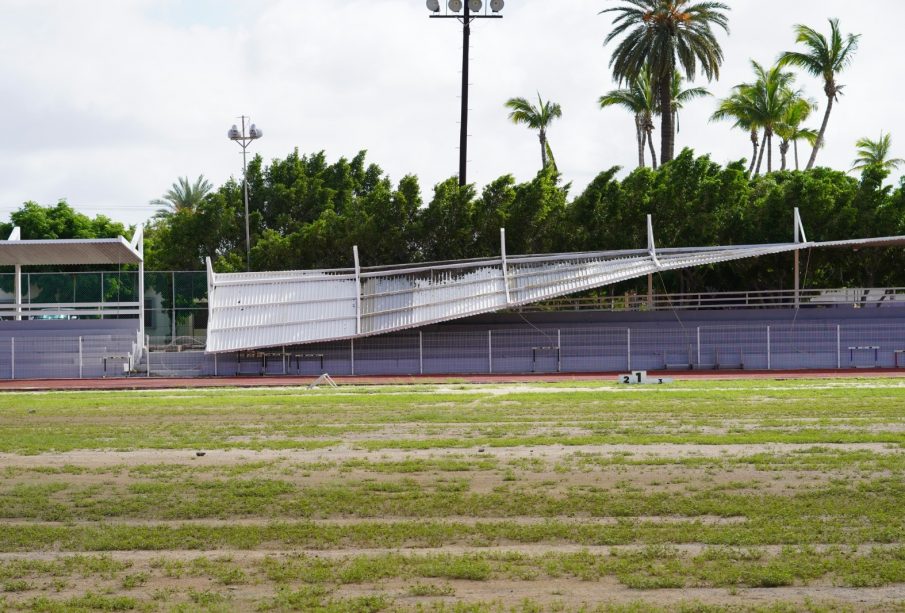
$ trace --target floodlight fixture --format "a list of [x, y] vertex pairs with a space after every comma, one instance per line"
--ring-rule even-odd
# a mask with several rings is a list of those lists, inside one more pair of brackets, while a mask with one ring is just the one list
[[249, 204], [247, 170], [247, 149], [250, 145], [252, 141], [259, 139], [263, 136], [263, 131], [253, 123], [249, 125], [248, 133], [246, 135], [246, 123], [250, 118], [243, 115], [241, 118], [241, 130], [236, 124], [232, 125], [227, 134], [229, 139], [237, 143], [242, 148], [243, 164], [243, 184], [245, 216], [246, 254], [246, 262], [247, 270], [250, 270], [250, 238], [249, 215]]
[[502, 18], [501, 12], [504, 6], [504, 0], [489, 0], [489, 7], [492, 12], [485, 10], [485, 0], [445, 0], [447, 9], [443, 14], [439, 14], [442, 0], [426, 0], [426, 6], [431, 13], [430, 18], [447, 19], [455, 19], [463, 25], [462, 64], [462, 84], [459, 159], [459, 186], [467, 185], [466, 174], [467, 164], [469, 69], [470, 29], [473, 21], [481, 19], [497, 19]]

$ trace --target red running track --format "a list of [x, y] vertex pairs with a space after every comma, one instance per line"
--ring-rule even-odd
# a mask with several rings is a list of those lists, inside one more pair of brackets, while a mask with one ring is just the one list
[[[85, 379], [0, 380], [0, 391], [107, 390], [172, 389], [176, 388], [277, 387], [307, 386], [316, 380], [314, 376], [240, 376], [232, 377], [163, 378], [147, 377]], [[581, 381], [616, 381], [617, 372], [601, 373], [544, 373], [529, 375], [488, 374], [484, 375], [339, 376], [332, 377], [338, 385], [389, 385], [463, 383], [480, 384], [534, 383]], [[678, 380], [797, 379], [832, 378], [905, 378], [905, 369], [844, 369], [846, 370], [748, 371], [649, 371], [650, 376], [669, 376]]]

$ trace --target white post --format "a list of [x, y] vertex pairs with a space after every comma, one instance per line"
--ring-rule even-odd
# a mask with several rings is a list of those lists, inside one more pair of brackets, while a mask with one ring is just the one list
[[841, 369], [841, 325], [837, 325], [837, 369]]
[[493, 371], [492, 364], [492, 331], [488, 329], [488, 369], [491, 375]]
[[357, 245], [353, 247], [353, 254], [355, 271], [356, 293], [356, 334], [361, 334], [361, 292], [360, 275], [361, 275], [358, 249]]
[[283, 375], [287, 375], [286, 351], [286, 349], [284, 345], [282, 348], [282, 365]]
[[699, 368], [702, 362], [701, 353], [701, 330], [700, 325], [697, 329], [697, 361]]
[[509, 282], [505, 234], [505, 228], [500, 228], [501, 244], [501, 259], [503, 276], [505, 289], [506, 301], [507, 305], [511, 303], [511, 299]]
[[175, 271], [171, 271], [172, 308], [171, 311], [171, 342], [175, 344], [176, 336], [176, 299], [175, 276]]
[[11, 379], [15, 379], [15, 337], [11, 337]]
[[14, 291], [15, 295], [16, 313], [15, 320], [19, 321], [23, 318], [21, 317], [22, 309], [22, 299], [21, 276], [21, 265], [16, 264], [15, 268]]
[[631, 371], [631, 332], [630, 328], [627, 328], [627, 370]]
[[423, 333], [419, 329], [419, 374], [423, 374]]
[[355, 356], [354, 343], [354, 339], [350, 339], [350, 347], [351, 369], [351, 373], [354, 377], [355, 373]]
[[[794, 250], [794, 305], [797, 310], [800, 305], [800, 280], [799, 276], [800, 266], [800, 249]], [[802, 224], [798, 207], [794, 207], [794, 214], [793, 227], [794, 235], [794, 242], [797, 244], [807, 241]]]
[[771, 333], [770, 326], [767, 326], [766, 329], [767, 355], [767, 370], [771, 370]]
[[214, 376], [218, 376], [218, 354], [214, 353]]
[[81, 335], [78, 339], [79, 364], [79, 379], [83, 379], [83, 338]]
[[561, 344], [561, 329], [557, 329], [557, 372], [561, 372], [562, 361], [561, 358], [561, 353], [562, 349]]

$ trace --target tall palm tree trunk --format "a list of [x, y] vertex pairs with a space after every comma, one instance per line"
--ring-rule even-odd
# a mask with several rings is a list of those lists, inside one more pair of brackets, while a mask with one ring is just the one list
[[818, 151], [822, 147], [824, 140], [824, 136], [827, 128], [828, 122], [832, 109], [834, 101], [834, 95], [827, 95], [828, 103], [821, 126], [808, 163], [806, 167], [806, 171], [812, 169], [815, 163]]
[[547, 153], [546, 138], [545, 133], [542, 129], [539, 133], [539, 139], [541, 148], [542, 166], [542, 170], [547, 168]]
[[768, 174], [772, 172], [772, 132], [768, 130], [767, 133], [767, 172]]
[[783, 139], [780, 144], [779, 149], [781, 156], [781, 166], [780, 170], [782, 171], [786, 170], [787, 166], [787, 155], [789, 147], [789, 143], [788, 140]]
[[673, 159], [675, 138], [674, 127], [674, 115], [672, 107], [672, 67], [670, 66], [669, 72], [658, 77], [658, 86], [660, 103], [661, 123], [661, 163], [665, 164]]
[[755, 171], [755, 175], [759, 175], [761, 170], [763, 160], [764, 152], [766, 148], [767, 134], [765, 133], [763, 137], [761, 142], [761, 146], [758, 158], [757, 166]]
[[756, 129], [752, 128], [751, 133], [751, 139], [753, 150], [751, 161], [748, 170], [748, 175], [751, 176], [754, 170], [757, 161], [759, 145], [758, 140], [758, 134]]
[[646, 138], [650, 153], [652, 161], [652, 167], [654, 170], [658, 169], [658, 162], [656, 152], [653, 141], [652, 133], [652, 129], [647, 129], [646, 134]]
[[641, 115], [635, 115], [636, 133], [636, 139], [638, 151], [638, 167], [641, 168], [645, 167], [644, 144], [645, 146], [645, 135], [643, 127], [643, 119]]
[[798, 171], [800, 170], [799, 165], [799, 158], [798, 151], [797, 140], [793, 142], [794, 155], [795, 163], [795, 170]]

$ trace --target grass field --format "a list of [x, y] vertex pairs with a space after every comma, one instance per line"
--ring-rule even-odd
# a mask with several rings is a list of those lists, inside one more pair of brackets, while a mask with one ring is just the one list
[[608, 383], [492, 386], [447, 385], [316, 390], [295, 389], [181, 390], [138, 392], [7, 393], [0, 395], [0, 611], [573, 611], [905, 611], [905, 380], [832, 380], [683, 382], [644, 389]]

